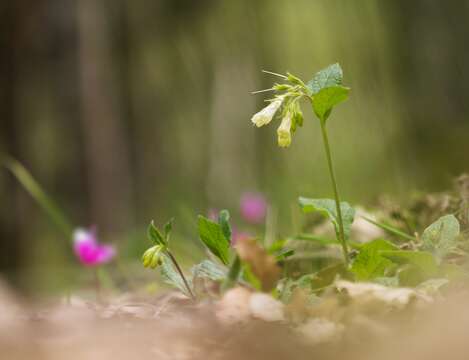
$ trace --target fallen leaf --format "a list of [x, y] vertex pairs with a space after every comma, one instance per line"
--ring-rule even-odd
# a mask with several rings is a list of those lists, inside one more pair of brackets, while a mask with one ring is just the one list
[[277, 264], [274, 256], [270, 255], [252, 238], [242, 238], [237, 241], [236, 248], [241, 260], [249, 265], [251, 271], [258, 279], [261, 283], [261, 287], [263, 291], [270, 291], [276, 284], [280, 276], [281, 269]]

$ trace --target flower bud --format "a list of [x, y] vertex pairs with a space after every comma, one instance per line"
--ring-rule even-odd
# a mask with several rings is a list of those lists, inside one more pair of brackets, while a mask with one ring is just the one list
[[282, 120], [281, 124], [277, 130], [278, 140], [278, 145], [281, 147], [286, 147], [290, 146], [291, 142], [291, 135], [292, 119], [291, 114], [288, 112]]
[[253, 116], [251, 120], [257, 127], [260, 127], [269, 123], [270, 123], [278, 109], [280, 108], [283, 102], [284, 97], [278, 97], [267, 106]]
[[274, 90], [277, 91], [288, 91], [292, 88], [291, 85], [285, 84], [275, 84], [273, 87]]
[[142, 262], [144, 267], [148, 267], [153, 269], [155, 268], [162, 263], [162, 257], [161, 259], [162, 254], [163, 246], [159, 245], [156, 245], [146, 250], [142, 257]]
[[303, 81], [296, 76], [290, 73], [287, 73], [287, 80], [293, 84], [297, 85], [304, 86], [304, 85]]

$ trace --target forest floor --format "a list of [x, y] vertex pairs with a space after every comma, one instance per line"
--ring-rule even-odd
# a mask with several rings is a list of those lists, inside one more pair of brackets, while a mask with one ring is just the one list
[[[469, 327], [468, 292], [462, 291], [446, 298], [434, 298], [404, 291], [383, 296], [379, 289], [348, 289], [346, 294], [334, 293], [313, 313], [300, 298], [287, 307], [267, 299], [265, 294], [253, 293], [243, 288], [233, 288], [219, 300], [207, 299], [196, 303], [178, 293], [170, 292], [150, 300], [128, 294], [101, 302], [86, 301], [77, 296], [33, 306], [25, 304], [3, 286], [0, 292], [0, 349], [3, 359], [114, 359], [336, 359], [340, 357], [359, 360], [375, 359], [467, 359], [468, 350], [467, 331]], [[344, 282], [339, 286], [347, 287], [349, 283]]]

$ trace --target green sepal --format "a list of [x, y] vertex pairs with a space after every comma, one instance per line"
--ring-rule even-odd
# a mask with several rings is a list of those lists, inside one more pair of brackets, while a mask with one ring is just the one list
[[154, 221], [152, 220], [148, 227], [147, 232], [148, 238], [154, 243], [158, 245], [168, 246], [166, 245], [168, 245], [166, 240], [159, 230], [154, 224]]

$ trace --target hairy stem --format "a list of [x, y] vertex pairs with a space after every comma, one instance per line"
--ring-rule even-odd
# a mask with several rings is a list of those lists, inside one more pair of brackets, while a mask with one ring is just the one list
[[188, 292], [193, 300], [195, 300], [195, 296], [192, 291], [181, 269], [175, 258], [169, 250], [166, 251], [166, 252], [176, 269], [181, 277]]
[[342, 247], [345, 264], [347, 267], [349, 263], [349, 259], [347, 243], [345, 237], [342, 215], [340, 204], [340, 199], [338, 191], [337, 184], [335, 177], [331, 153], [328, 137], [327, 130], [323, 121], [320, 121], [323, 140], [328, 166], [330, 176], [333, 189], [334, 197], [336, 205], [337, 219], [339, 229], [338, 234], [338, 239]]

